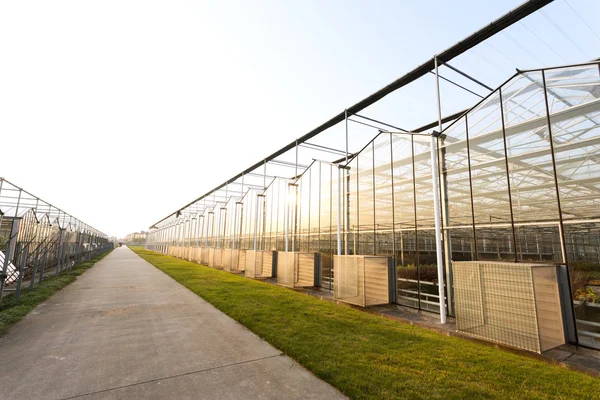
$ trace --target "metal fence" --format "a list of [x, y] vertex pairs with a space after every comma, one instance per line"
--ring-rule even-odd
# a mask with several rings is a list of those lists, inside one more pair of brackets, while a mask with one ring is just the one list
[[114, 246], [104, 234], [61, 210], [0, 177], [0, 266], [1, 270], [0, 285], [0, 298], [7, 293], [14, 293], [19, 296], [23, 287], [32, 289], [43, 281], [45, 277], [55, 276], [69, 270], [77, 263], [88, 260]]

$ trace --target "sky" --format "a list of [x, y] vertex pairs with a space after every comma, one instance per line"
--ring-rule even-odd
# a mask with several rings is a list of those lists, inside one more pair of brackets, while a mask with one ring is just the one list
[[[521, 0], [486, 1], [474, 0], [417, 2], [397, 0], [217, 1], [78, 1], [0, 1], [0, 175], [105, 233], [121, 237], [150, 225], [409, 71], [520, 4]], [[518, 68], [529, 68], [576, 63], [600, 57], [600, 37], [591, 17], [600, 13], [600, 2], [592, 0], [557, 0], [544, 9], [545, 15], [538, 12], [451, 63], [496, 88]], [[372, 115], [411, 129], [436, 118], [433, 78], [428, 78], [366, 110]], [[441, 87], [444, 115], [474, 104], [480, 98], [449, 85]], [[485, 96], [485, 90], [463, 81], [465, 85]], [[355, 135], [355, 146], [370, 138]]]

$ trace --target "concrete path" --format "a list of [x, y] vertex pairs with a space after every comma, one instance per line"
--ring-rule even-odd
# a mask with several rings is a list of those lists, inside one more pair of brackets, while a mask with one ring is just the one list
[[42, 304], [0, 339], [0, 399], [193, 399], [331, 399], [344, 398], [339, 392], [314, 376], [262, 340], [126, 248], [118, 248], [73, 283]]

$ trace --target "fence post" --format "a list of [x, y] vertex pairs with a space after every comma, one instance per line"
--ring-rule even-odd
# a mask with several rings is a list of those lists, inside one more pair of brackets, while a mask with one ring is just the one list
[[65, 259], [66, 265], [66, 271], [71, 270], [71, 264], [72, 246], [73, 248], [72, 244], [69, 244], [67, 248], [66, 261]]
[[44, 254], [42, 258], [42, 266], [40, 272], [39, 279], [39, 283], [40, 285], [43, 281], [44, 272], [46, 267], [47, 260], [47, 256], [48, 250], [46, 249], [44, 249]]
[[32, 289], [34, 288], [35, 280], [36, 277], [39, 260], [39, 244], [36, 248], [33, 265], [32, 276], [29, 283], [29, 288]]
[[27, 258], [28, 256], [29, 246], [28, 244], [23, 247], [23, 249], [21, 255], [19, 267], [19, 275], [17, 283], [16, 293], [16, 297], [20, 296], [23, 277], [25, 270]]
[[63, 234], [64, 230], [60, 228], [59, 229], [59, 237], [58, 254], [57, 261], [58, 263], [56, 267], [56, 274], [58, 277], [58, 274], [63, 272], [62, 253], [63, 255], [63, 244], [64, 236]]
[[74, 244], [73, 254], [74, 258], [74, 264], [77, 264], [78, 262], [79, 246], [80, 236], [80, 232], [77, 232], [76, 235], [76, 240]]

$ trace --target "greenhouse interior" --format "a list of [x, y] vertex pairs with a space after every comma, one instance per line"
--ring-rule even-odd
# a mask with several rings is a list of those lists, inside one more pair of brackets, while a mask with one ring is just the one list
[[[464, 55], [477, 48], [495, 33], [471, 35], [478, 43], [460, 42], [385, 88], [230, 179], [151, 226], [146, 247], [151, 250], [258, 279], [270, 279], [290, 288], [314, 288], [330, 294], [336, 300], [364, 307], [387, 304], [439, 314], [441, 324], [452, 316], [459, 332], [538, 353], [568, 343], [600, 349], [600, 301], [589, 301], [596, 293], [589, 288], [600, 283], [600, 61], [518, 71], [492, 88], [455, 67]], [[409, 129], [382, 116], [409, 113], [420, 93], [427, 93], [428, 112], [411, 119], [422, 118], [417, 128]]]

